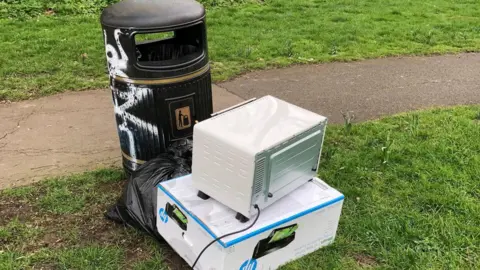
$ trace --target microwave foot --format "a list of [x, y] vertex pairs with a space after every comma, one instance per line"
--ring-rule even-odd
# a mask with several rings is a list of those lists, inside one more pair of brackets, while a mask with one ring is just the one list
[[242, 214], [237, 212], [236, 217], [236, 219], [242, 223], [245, 223], [249, 221], [249, 218], [246, 217]]
[[198, 191], [197, 196], [202, 199], [204, 200], [208, 200], [210, 197], [210, 196], [206, 194], [201, 191]]

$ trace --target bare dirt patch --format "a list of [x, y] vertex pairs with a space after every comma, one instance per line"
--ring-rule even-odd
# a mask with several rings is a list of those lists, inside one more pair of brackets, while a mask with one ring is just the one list
[[377, 265], [377, 261], [376, 261], [375, 257], [369, 255], [363, 254], [355, 254], [354, 257], [356, 261], [360, 266], [365, 267], [373, 267]]
[[[104, 214], [112, 204], [114, 204], [120, 195], [126, 182], [120, 181], [116, 182], [99, 184], [94, 188], [96, 194], [103, 194], [112, 200], [104, 199], [105, 203], [93, 202], [88, 202], [83, 209], [74, 213], [56, 214], [38, 205], [38, 201], [47, 194], [46, 188], [40, 185], [31, 193], [26, 195], [22, 198], [0, 194], [0, 225], [8, 229], [9, 237], [0, 241], [3, 247], [7, 247], [21, 253], [28, 254], [33, 254], [46, 249], [55, 252], [70, 248], [78, 248], [92, 246], [98, 246], [107, 247], [112, 246], [121, 248], [125, 253], [124, 264], [127, 269], [131, 269], [136, 263], [151, 260], [159, 251], [162, 255], [162, 259], [172, 270], [183, 269], [189, 269], [187, 264], [164, 242], [152, 238], [148, 235], [135, 229], [116, 223], [105, 218]], [[56, 269], [54, 258], [45, 260], [34, 264], [35, 269]], [[12, 221], [16, 227], [12, 227]]]

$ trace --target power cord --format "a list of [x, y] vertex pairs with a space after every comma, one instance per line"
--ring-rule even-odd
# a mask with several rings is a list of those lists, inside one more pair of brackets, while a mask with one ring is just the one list
[[213, 240], [207, 245], [206, 245], [200, 253], [195, 261], [192, 266], [192, 269], [194, 269], [197, 263], [202, 255], [206, 250], [209, 246], [223, 238], [236, 234], [246, 231], [251, 228], [255, 225], [259, 217], [261, 212], [260, 209], [256, 203], [253, 208], [257, 209], [258, 213], [253, 223], [247, 227], [241, 230], [226, 234], [217, 238]]

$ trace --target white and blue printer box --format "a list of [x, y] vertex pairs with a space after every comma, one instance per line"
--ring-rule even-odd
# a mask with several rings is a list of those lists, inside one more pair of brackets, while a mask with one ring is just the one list
[[[259, 218], [252, 228], [244, 232], [224, 238], [213, 244], [204, 252], [195, 266], [196, 270], [210, 270], [233, 269], [250, 270], [275, 269], [288, 262], [299, 258], [333, 242], [335, 238], [340, 217], [344, 198], [342, 194], [319, 179], [314, 179], [261, 211]], [[255, 220], [255, 216], [245, 223], [240, 223], [235, 217], [236, 212], [213, 199], [203, 200], [196, 196], [198, 191], [192, 186], [191, 175], [160, 183], [158, 187], [157, 198], [157, 228], [160, 234], [179, 255], [191, 266], [204, 247], [214, 239], [223, 235], [246, 228]]]

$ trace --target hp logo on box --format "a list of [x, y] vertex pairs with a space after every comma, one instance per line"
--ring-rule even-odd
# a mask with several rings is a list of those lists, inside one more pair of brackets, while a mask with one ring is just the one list
[[160, 219], [163, 223], [167, 223], [168, 221], [168, 216], [164, 208], [162, 208], [160, 209], [158, 214]]
[[257, 266], [257, 261], [254, 259], [250, 259], [246, 261], [240, 266], [239, 270], [256, 270]]

